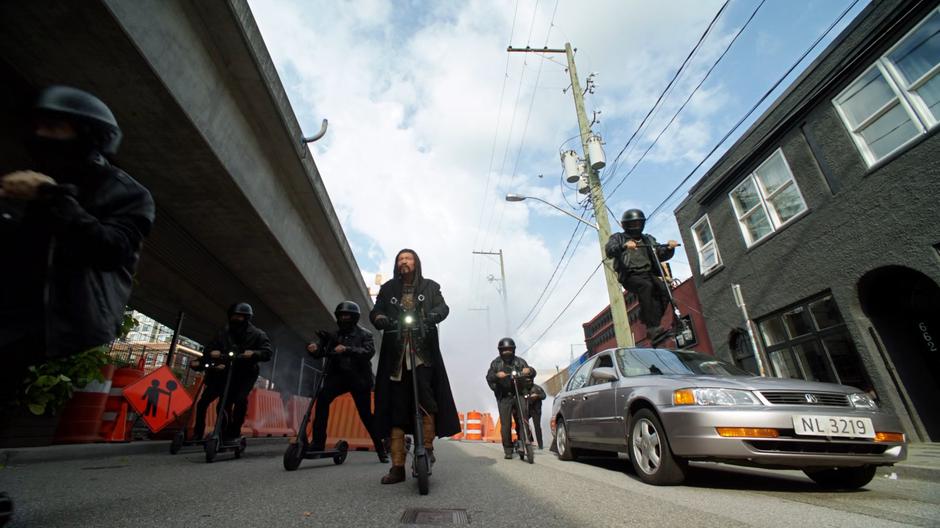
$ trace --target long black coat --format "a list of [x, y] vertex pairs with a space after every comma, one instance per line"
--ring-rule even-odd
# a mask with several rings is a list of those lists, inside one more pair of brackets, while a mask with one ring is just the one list
[[[436, 433], [438, 437], [450, 437], [462, 431], [439, 345], [437, 326], [448, 314], [449, 310], [441, 294], [440, 287], [436, 282], [418, 276], [415, 280], [415, 304], [417, 314], [422, 314], [428, 324], [425, 338], [422, 347], [433, 376], [432, 383], [438, 410], [436, 417]], [[382, 340], [375, 384], [375, 416], [374, 425], [376, 435], [381, 438], [389, 437], [391, 429], [392, 403], [390, 397], [391, 375], [394, 367], [401, 364], [403, 351], [400, 345], [397, 332], [384, 331]], [[402, 295], [403, 284], [400, 278], [394, 278], [384, 284], [381, 288], [369, 319], [375, 324], [377, 315], [384, 315], [392, 321], [398, 321], [402, 311], [399, 302]]]
[[[265, 332], [250, 323], [246, 328], [243, 335], [239, 335], [227, 325], [219, 331], [216, 335], [204, 348], [204, 353], [208, 354], [215, 349], [223, 353], [223, 359], [229, 351], [233, 351], [237, 354], [233, 362], [222, 359], [226, 363], [234, 363], [233, 379], [242, 380], [255, 380], [261, 371], [257, 363], [270, 361], [273, 353], [273, 345]], [[248, 350], [255, 352], [251, 358], [245, 359], [237, 357], [237, 355]], [[224, 374], [218, 377], [224, 382]], [[208, 383], [210, 378], [206, 377]]]

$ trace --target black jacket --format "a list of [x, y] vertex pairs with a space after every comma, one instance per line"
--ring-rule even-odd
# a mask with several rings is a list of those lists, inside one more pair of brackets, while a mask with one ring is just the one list
[[530, 408], [541, 409], [542, 403], [547, 397], [545, 392], [538, 384], [533, 384], [531, 388], [528, 392], [526, 396], [527, 401]]
[[[508, 376], [501, 379], [497, 377], [497, 372], [503, 372], [509, 374], [514, 370], [518, 372], [521, 377], [515, 382], [518, 384], [520, 392], [524, 394], [528, 391], [536, 374], [535, 369], [529, 366], [523, 358], [514, 356], [512, 361], [508, 363], [500, 357], [493, 360], [487, 373], [486, 378], [489, 386], [495, 394], [497, 399], [508, 397], [515, 396], [516, 392], [512, 379]], [[522, 377], [521, 373], [524, 368], [529, 368], [531, 371], [528, 376]]]
[[[357, 381], [368, 381], [368, 388], [372, 389], [374, 382], [371, 360], [375, 354], [374, 340], [372, 334], [358, 325], [349, 332], [339, 331], [334, 333], [324, 332], [318, 332], [317, 351], [312, 354], [315, 358], [328, 358], [327, 376], [338, 376]], [[332, 351], [339, 345], [344, 345], [347, 351], [342, 354], [336, 354]]]
[[[233, 379], [256, 379], [260, 371], [258, 363], [270, 361], [273, 351], [273, 346], [266, 333], [253, 325], [249, 324], [242, 335], [232, 331], [228, 325], [221, 329], [211, 341], [204, 347], [204, 354], [208, 354], [214, 350], [221, 351], [223, 358], [223, 362], [230, 366], [234, 365]], [[244, 359], [238, 357], [243, 351], [254, 351], [252, 358]], [[235, 353], [234, 361], [226, 359], [230, 351]]]
[[[656, 275], [660, 275], [662, 270], [656, 270], [655, 262], [652, 254], [653, 248], [647, 247], [639, 247], [634, 250], [629, 250], [623, 247], [625, 243], [633, 238], [623, 232], [612, 233], [605, 247], [606, 256], [613, 260], [613, 267], [617, 274], [619, 282], [623, 284], [628, 276], [635, 274], [651, 272]], [[675, 250], [671, 248], [656, 248], [659, 261], [664, 262], [672, 258]], [[656, 239], [651, 235], [645, 234], [639, 239], [634, 239], [637, 243], [652, 246], [657, 244]]]
[[0, 243], [5, 250], [0, 262], [0, 274], [6, 282], [0, 292], [0, 347], [30, 334], [42, 337], [47, 357], [67, 356], [110, 342], [120, 329], [126, 304], [129, 299], [143, 239], [149, 234], [155, 215], [155, 207], [150, 192], [129, 176], [100, 157], [97, 163], [81, 169], [84, 186], [48, 186], [40, 189], [40, 198], [29, 202], [0, 199]]
[[[420, 347], [420, 356], [425, 365], [432, 369], [432, 385], [438, 410], [435, 420], [436, 435], [441, 438], [453, 436], [462, 430], [439, 345], [437, 325], [447, 317], [449, 310], [442, 296], [439, 285], [433, 281], [422, 277], [419, 259], [417, 263], [415, 282], [415, 301], [418, 315], [424, 319], [426, 332]], [[392, 403], [390, 395], [392, 371], [401, 366], [404, 351], [400, 345], [398, 332], [394, 325], [398, 322], [402, 312], [399, 304], [404, 284], [396, 272], [395, 277], [382, 285], [369, 319], [376, 327], [384, 331], [375, 381], [375, 434], [381, 438], [389, 438], [391, 429]], [[376, 324], [378, 315], [385, 315], [392, 326]]]

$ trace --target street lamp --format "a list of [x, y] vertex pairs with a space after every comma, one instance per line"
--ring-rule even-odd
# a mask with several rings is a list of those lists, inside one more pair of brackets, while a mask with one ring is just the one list
[[511, 202], [520, 202], [528, 199], [532, 199], [543, 203], [573, 218], [578, 221], [587, 225], [596, 230], [599, 228], [595, 225], [555, 205], [540, 198], [531, 196], [524, 196], [512, 193], [510, 193], [505, 196], [506, 201]]

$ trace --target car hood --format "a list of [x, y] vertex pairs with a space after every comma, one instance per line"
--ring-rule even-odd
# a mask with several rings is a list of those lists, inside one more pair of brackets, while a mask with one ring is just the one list
[[787, 391], [809, 391], [847, 393], [860, 392], [859, 389], [839, 384], [818, 382], [794, 379], [752, 376], [737, 376], [733, 377], [711, 376], [668, 376], [674, 381], [687, 387], [705, 387], [728, 388], [762, 391], [772, 390]]

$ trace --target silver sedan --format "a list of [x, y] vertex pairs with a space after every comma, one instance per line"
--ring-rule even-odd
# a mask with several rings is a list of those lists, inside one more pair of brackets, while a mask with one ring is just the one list
[[906, 441], [898, 417], [880, 408], [868, 394], [850, 386], [791, 379], [756, 377], [718, 358], [694, 352], [659, 349], [624, 348], [607, 350], [585, 361], [554, 400], [551, 421], [560, 459], [572, 460], [583, 454], [602, 452], [627, 452], [639, 478], [652, 485], [680, 484], [684, 479], [689, 461], [714, 461], [776, 469], [801, 469], [822, 487], [849, 489], [864, 487], [873, 478], [877, 466], [891, 465], [906, 458]]

